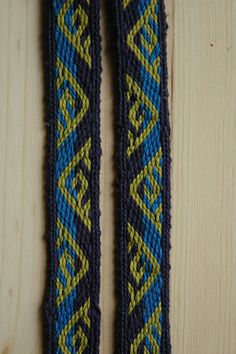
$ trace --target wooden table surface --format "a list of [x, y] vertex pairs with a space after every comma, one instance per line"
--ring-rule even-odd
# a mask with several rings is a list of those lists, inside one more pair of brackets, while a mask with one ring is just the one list
[[[172, 202], [171, 303], [170, 313], [173, 354], [236, 354], [236, 126], [236, 0], [166, 0], [169, 27], [168, 40], [169, 83], [172, 136]], [[0, 0], [0, 42], [1, 46], [0, 65], [0, 197], [0, 354], [42, 354], [40, 310], [45, 283], [46, 265], [45, 244], [43, 240], [45, 225], [43, 198], [43, 172], [45, 127], [43, 120], [43, 79], [40, 43], [40, 19], [41, 15], [40, 0]], [[111, 354], [113, 345], [112, 328], [114, 316], [113, 282], [114, 278], [113, 248], [114, 242], [113, 163], [114, 141], [112, 127], [114, 100], [111, 94], [113, 82], [107, 22], [102, 8], [103, 60], [101, 118], [103, 151], [101, 177], [101, 228], [102, 232], [101, 303], [102, 314], [101, 333], [101, 354]]]

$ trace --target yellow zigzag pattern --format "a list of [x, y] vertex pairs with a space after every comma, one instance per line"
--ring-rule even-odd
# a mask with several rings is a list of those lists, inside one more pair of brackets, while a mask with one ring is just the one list
[[[63, 354], [68, 354], [75, 353], [82, 354], [88, 346], [88, 339], [81, 327], [80, 325], [79, 327], [79, 321], [83, 321], [89, 329], [90, 327], [90, 319], [88, 315], [88, 313], [90, 306], [90, 297], [85, 303], [83, 306], [81, 306], [79, 310], [74, 313], [71, 319], [65, 327], [60, 335], [58, 342], [60, 348]], [[68, 334], [75, 328], [76, 331], [72, 338], [72, 342], [73, 346], [72, 351], [67, 347], [66, 341]], [[80, 345], [80, 346], [76, 352], [76, 343], [79, 339]]]
[[87, 272], [89, 268], [89, 263], [83, 252], [74, 239], [70, 234], [66, 228], [58, 218], [57, 222], [57, 226], [59, 231], [59, 236], [57, 240], [57, 247], [60, 248], [64, 241], [72, 249], [76, 256], [80, 261], [80, 267], [79, 271], [72, 276], [71, 275], [67, 268], [68, 262], [71, 268], [75, 271], [75, 265], [76, 259], [71, 257], [67, 246], [61, 257], [59, 263], [59, 267], [62, 273], [66, 280], [66, 285], [64, 288], [58, 276], [57, 281], [57, 287], [58, 291], [57, 304], [59, 306], [76, 286], [83, 277]]
[[[128, 289], [130, 297], [129, 310], [130, 314], [140, 302], [151, 287], [160, 272], [160, 265], [143, 239], [129, 222], [127, 226], [129, 238], [128, 251], [132, 256], [130, 263], [130, 269], [134, 282], [128, 284]], [[158, 110], [144, 92], [138, 83], [128, 74], [126, 74], [127, 96], [127, 103], [129, 107], [128, 116], [132, 129], [128, 130], [128, 145], [126, 153], [129, 158], [144, 142], [152, 132], [159, 119], [159, 114]], [[158, 19], [156, 12], [158, 0], [150, 0], [149, 5], [146, 5], [146, 9], [129, 32], [127, 38], [127, 45], [134, 54], [140, 64], [153, 79], [159, 84], [160, 80], [159, 72], [160, 60], [159, 56], [154, 57], [158, 42], [158, 37], [152, 26], [153, 23], [157, 25]], [[129, 189], [130, 195], [137, 206], [156, 228], [161, 235], [162, 230], [162, 226], [160, 218], [162, 213], [162, 203], [155, 209], [153, 207], [161, 192], [161, 187], [156, 178], [157, 173], [162, 178], [162, 169], [161, 165], [162, 151], [160, 148], [149, 162], [137, 175], [131, 183]], [[159, 319], [161, 312], [161, 304], [159, 304], [148, 321], [137, 335], [130, 347], [130, 354], [136, 354], [142, 351], [144, 354], [153, 353], [158, 354], [160, 351], [159, 346], [153, 333], [155, 329], [161, 336], [161, 326]], [[130, 5], [131, 0], [123, 0], [123, 9]], [[150, 265], [150, 272], [145, 268]], [[147, 278], [143, 279], [145, 274], [149, 274]], [[148, 340], [149, 346], [146, 345], [146, 339]], [[146, 32], [146, 36], [142, 35]], [[136, 286], [133, 285], [135, 281]]]
[[141, 266], [141, 262], [143, 255], [147, 258], [152, 267], [151, 273], [142, 286], [138, 289], [136, 294], [133, 286], [128, 282], [128, 289], [130, 296], [129, 313], [131, 313], [135, 307], [142, 299], [146, 292], [147, 292], [158, 275], [160, 270], [160, 267], [156, 259], [151, 252], [138, 233], [129, 222], [128, 224], [128, 231], [130, 239], [128, 246], [128, 252], [132, 252], [130, 251], [134, 248], [138, 249], [137, 250], [135, 255], [130, 263], [130, 270], [135, 280], [137, 285], [141, 284], [145, 273], [145, 269], [146, 263]]
[[[67, 165], [61, 174], [58, 180], [58, 188], [68, 204], [78, 216], [90, 233], [92, 227], [90, 216], [90, 211], [91, 203], [90, 198], [85, 199], [88, 192], [89, 183], [88, 178], [91, 171], [91, 166], [90, 153], [92, 142], [91, 136], [89, 137]], [[89, 106], [89, 100], [84, 91], [71, 72], [58, 57], [56, 62], [57, 72], [56, 90], [60, 93], [59, 106], [61, 117], [57, 119], [57, 128], [58, 132], [57, 145], [58, 150], [65, 141], [77, 128], [88, 112]], [[58, 270], [65, 278], [65, 283], [62, 283], [58, 276], [56, 282], [57, 290], [57, 306], [66, 306], [66, 302], [69, 295], [78, 285], [81, 280], [89, 270], [89, 262], [84, 253], [62, 222], [58, 218], [57, 223], [58, 232], [57, 249], [64, 249], [59, 259]], [[86, 33], [89, 23], [89, 18], [81, 4], [74, 0], [65, 0], [57, 16], [57, 24], [63, 35], [75, 49], [79, 56], [84, 62], [88, 69], [91, 69], [92, 62], [90, 52], [91, 40], [90, 35]], [[72, 316], [68, 321], [61, 333], [58, 340], [58, 346], [63, 354], [77, 353], [82, 354], [87, 348], [89, 344], [87, 336], [85, 332], [85, 326], [89, 329], [91, 325], [89, 316], [90, 302], [90, 297], [85, 302]], [[89, 6], [91, 0], [84, 0]], [[75, 112], [74, 116], [71, 112], [71, 110]]]
[[[148, 291], [160, 272], [160, 266], [150, 250], [144, 242], [142, 238], [130, 223], [128, 223], [128, 232], [130, 240], [128, 246], [128, 250], [129, 254], [133, 249], [137, 251], [130, 263], [130, 271], [139, 289], [135, 291], [135, 290], [131, 283], [128, 283], [128, 289], [130, 297], [129, 310], [130, 314], [143, 298]], [[130, 194], [137, 205], [147, 217], [156, 227], [161, 235], [162, 225], [160, 221], [160, 217], [162, 212], [162, 203], [157, 208], [155, 213], [151, 208], [153, 204], [161, 193], [160, 186], [154, 176], [154, 169], [161, 178], [162, 174], [161, 162], [162, 152], [160, 147], [155, 155], [139, 174], [138, 174], [130, 185]], [[152, 329], [155, 325], [159, 334], [161, 330], [161, 327], [158, 321], [161, 310], [161, 304], [159, 306], [142, 330], [131, 345], [130, 352], [132, 354], [138, 353], [139, 347], [147, 336], [153, 348], [150, 353], [159, 353], [159, 346], [152, 334]], [[151, 273], [146, 280], [142, 283], [144, 275], [146, 272], [146, 263], [145, 262], [141, 265], [142, 260], [144, 255], [151, 265]], [[142, 186], [146, 198], [149, 202], [150, 209], [146, 204], [141, 197], [140, 189]], [[145, 184], [147, 178], [151, 189], [151, 193]], [[145, 353], [148, 354], [149, 350], [145, 347]]]
[[[129, 102], [132, 98], [136, 100], [131, 107], [129, 111], [128, 117], [130, 122], [135, 129], [137, 137], [135, 139], [133, 134], [129, 129], [128, 134], [129, 145], [127, 149], [127, 155], [130, 156], [145, 140], [152, 130], [159, 118], [159, 113], [155, 107], [144, 93], [136, 82], [127, 74], [126, 79], [128, 89], [127, 96], [127, 102]], [[148, 111], [151, 113], [151, 118], [149, 124], [143, 130], [142, 124]]]
[[[158, 38], [156, 33], [155, 33], [150, 25], [151, 20], [157, 23], [158, 19], [156, 12], [157, 0], [153, 0], [150, 4], [131, 30], [127, 38], [127, 43], [130, 48], [134, 53], [139, 61], [145, 68], [154, 79], [160, 84], [160, 77], [158, 73], [158, 69], [160, 65], [160, 59], [159, 55], [151, 65], [148, 59], [144, 55], [141, 50], [135, 42], [135, 38], [139, 33], [141, 37], [141, 43], [145, 48], [148, 52], [150, 57], [158, 42]], [[142, 33], [140, 33], [143, 28], [150, 37], [150, 42], [147, 42]], [[123, 4], [125, 8], [129, 2], [125, 0]]]
[[[127, 155], [130, 156], [144, 141], [151, 132], [159, 117], [158, 111], [135, 81], [128, 75], [126, 75], [126, 81], [128, 90], [127, 95], [127, 101], [128, 103], [131, 99], [134, 95], [135, 102], [131, 107], [129, 111], [129, 118], [130, 122], [136, 131], [137, 138], [134, 138], [134, 135], [129, 129], [128, 134], [129, 145], [127, 149]], [[127, 44], [138, 60], [141, 64], [156, 82], [160, 83], [160, 78], [158, 71], [160, 64], [160, 58], [158, 55], [154, 61], [154, 62], [149, 61], [142, 52], [137, 43], [140, 43], [146, 50], [150, 58], [151, 57], [155, 49], [158, 42], [157, 34], [155, 33], [150, 24], [152, 22], [157, 23], [158, 19], [156, 12], [157, 0], [153, 0], [128, 34], [127, 39]], [[143, 127], [143, 121], [149, 110], [151, 114], [151, 118], [147, 127]], [[126, 8], [129, 4], [131, 0], [123, 0], [123, 7]], [[145, 31], [149, 36], [149, 41], [143, 36], [142, 31]], [[140, 37], [140, 41], [135, 41], [136, 37]]]
[[[59, 136], [57, 142], [58, 149], [64, 141], [76, 128], [82, 120], [87, 112], [89, 107], [89, 101], [84, 92], [78, 83], [73, 76], [68, 70], [62, 63], [58, 57], [57, 60], [58, 76], [56, 86], [57, 90], [61, 88], [66, 87], [63, 94], [60, 99], [59, 104], [60, 109], [63, 116], [66, 124], [66, 129], [58, 119], [58, 126]], [[80, 110], [73, 119], [67, 109], [67, 103], [69, 103], [71, 107], [75, 110], [76, 103], [69, 91], [69, 85], [73, 88], [78, 98], [81, 103], [81, 108]]]
[[82, 201], [88, 190], [89, 185], [87, 179], [83, 173], [82, 168], [76, 173], [74, 178], [72, 182], [72, 190], [77, 186], [81, 187], [80, 188], [77, 194], [77, 198], [75, 199], [68, 190], [66, 184], [67, 177], [72, 173], [73, 169], [75, 171], [78, 164], [82, 161], [86, 167], [89, 172], [91, 171], [91, 161], [89, 156], [91, 147], [91, 138], [89, 138], [79, 151], [73, 158], [66, 167], [60, 177], [58, 183], [59, 188], [62, 194], [65, 198], [68, 203], [73, 209], [84, 223], [87, 227], [90, 232], [91, 230], [91, 221], [89, 216], [91, 204], [90, 197], [87, 202], [83, 205]]
[[[58, 15], [57, 20], [58, 25], [68, 40], [73, 46], [77, 51], [81, 58], [88, 64], [89, 68], [91, 68], [91, 57], [89, 52], [91, 41], [90, 35], [89, 34], [83, 43], [81, 40], [81, 38], [84, 32], [88, 25], [88, 17], [86, 13], [80, 4], [73, 0], [69, 0], [64, 3]], [[72, 24], [72, 26], [76, 28], [76, 34], [72, 33], [71, 29], [67, 28], [67, 23], [65, 20], [66, 15], [70, 15], [70, 13], [73, 13], [70, 20]], [[90, 4], [90, 0], [87, 0], [87, 3]], [[75, 26], [75, 23], [79, 23], [79, 25]], [[68, 10], [72, 9], [72, 11]]]
[[155, 338], [152, 333], [154, 328], [155, 328], [160, 336], [161, 336], [161, 325], [159, 321], [161, 312], [161, 305], [160, 303], [158, 307], [157, 307], [152, 315], [146, 324], [138, 334], [134, 341], [131, 345], [130, 350], [130, 354], [137, 354], [140, 352], [139, 349], [147, 336], [148, 340], [152, 347], [151, 352], [144, 344], [144, 354], [158, 354], [160, 353], [159, 348], [159, 346]]
[[[144, 191], [146, 198], [148, 198], [151, 207], [160, 194], [161, 190], [160, 186], [156, 180], [153, 173], [155, 169], [161, 178], [162, 174], [162, 170], [160, 162], [162, 155], [162, 151], [160, 147], [156, 154], [144, 168], [135, 178], [130, 185], [130, 194], [135, 202], [147, 217], [156, 227], [161, 235], [161, 231], [162, 225], [160, 221], [160, 217], [162, 212], [162, 203], [157, 208], [155, 213], [149, 208], [147, 207], [145, 203], [142, 199], [139, 193], [139, 188], [144, 184]], [[146, 186], [145, 181], [146, 177], [148, 179], [152, 190], [152, 195], [149, 191]]]

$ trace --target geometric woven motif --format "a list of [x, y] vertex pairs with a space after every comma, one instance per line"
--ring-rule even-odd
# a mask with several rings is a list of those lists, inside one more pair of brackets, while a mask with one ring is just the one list
[[122, 127], [119, 139], [119, 203], [120, 207], [119, 240], [119, 263], [120, 295], [118, 324], [119, 336], [118, 341], [119, 345], [118, 352], [122, 354], [127, 353], [170, 353], [170, 347], [168, 309], [169, 296], [168, 292], [170, 208], [169, 172], [170, 162], [168, 108], [165, 36], [166, 28], [164, 7], [163, 0], [116, 0], [116, 9], [118, 40], [119, 76], [119, 113], [118, 128]]
[[48, 29], [49, 71], [49, 92], [50, 122], [49, 126], [50, 162], [50, 198], [49, 203], [50, 225], [49, 235], [50, 259], [49, 289], [46, 301], [46, 310], [48, 330], [47, 353], [67, 354], [78, 353], [98, 353], [100, 316], [99, 307], [99, 287], [100, 241], [99, 218], [99, 188], [100, 145], [99, 126], [100, 64], [99, 14], [98, 0], [50, 0]]

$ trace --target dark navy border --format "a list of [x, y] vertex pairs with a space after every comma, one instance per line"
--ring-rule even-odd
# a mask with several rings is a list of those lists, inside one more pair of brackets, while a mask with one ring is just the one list
[[91, 339], [88, 350], [89, 354], [99, 354], [100, 327], [101, 313], [99, 306], [100, 284], [100, 258], [101, 254], [100, 245], [100, 207], [99, 203], [100, 191], [100, 169], [101, 149], [100, 126], [100, 107], [101, 67], [101, 48], [100, 25], [100, 0], [91, 0], [90, 7], [90, 19], [89, 17], [91, 32], [91, 40], [92, 52], [91, 56], [92, 62], [92, 76], [93, 80], [89, 98], [91, 107], [91, 116], [90, 120], [91, 124], [92, 150], [92, 172], [91, 177], [92, 181], [90, 186], [91, 190], [91, 210], [92, 228], [91, 232], [92, 240], [92, 252], [90, 260], [91, 268], [90, 272], [91, 276], [91, 325]]
[[56, 276], [55, 269], [57, 262], [55, 239], [56, 231], [56, 209], [55, 202], [56, 180], [55, 174], [56, 154], [56, 105], [56, 95], [55, 64], [56, 60], [55, 35], [55, 19], [52, 1], [48, 1], [42, 0], [42, 15], [44, 18], [42, 19], [43, 29], [43, 51], [45, 71], [45, 92], [46, 110], [45, 115], [46, 137], [45, 180], [45, 198], [46, 220], [46, 232], [47, 254], [47, 264], [46, 279], [47, 285], [45, 293], [44, 304], [43, 308], [44, 322], [43, 330], [44, 338], [43, 348], [45, 354], [56, 353], [55, 332], [56, 302], [55, 293]]
[[125, 128], [126, 107], [125, 86], [125, 74], [126, 74], [124, 61], [125, 57], [125, 48], [123, 30], [125, 29], [122, 11], [122, 0], [114, 0], [115, 3], [113, 7], [115, 24], [114, 28], [117, 46], [116, 51], [118, 55], [116, 60], [118, 81], [118, 109], [116, 113], [117, 122], [116, 125], [116, 142], [117, 150], [116, 154], [117, 158], [117, 202], [117, 232], [116, 251], [118, 254], [116, 257], [116, 282], [117, 302], [116, 325], [116, 333], [114, 354], [116, 353], [125, 354], [128, 352], [127, 342], [128, 310], [128, 300], [127, 281], [126, 281], [128, 262], [127, 255], [128, 248], [126, 235], [127, 235], [126, 227], [127, 221], [127, 211], [125, 205], [125, 194], [128, 188], [128, 181], [124, 177], [126, 172], [125, 145], [125, 137], [126, 133]]
[[164, 0], [159, 0], [160, 11], [159, 20], [159, 32], [161, 55], [161, 69], [162, 67], [160, 91], [161, 99], [160, 111], [161, 127], [161, 140], [163, 155], [163, 214], [162, 237], [163, 260], [161, 266], [161, 271], [163, 279], [163, 284], [161, 297], [162, 307], [162, 325], [161, 348], [161, 354], [170, 354], [171, 352], [170, 332], [169, 315], [169, 282], [170, 260], [170, 240], [171, 218], [170, 210], [171, 208], [171, 192], [170, 177], [171, 161], [170, 138], [170, 125], [169, 120], [168, 97], [168, 78], [167, 55], [167, 45], [166, 43], [168, 26], [167, 26]]

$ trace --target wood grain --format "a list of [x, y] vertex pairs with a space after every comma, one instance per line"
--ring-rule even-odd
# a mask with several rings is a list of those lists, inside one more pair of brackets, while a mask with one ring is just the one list
[[194, 0], [173, 1], [174, 7], [173, 31], [174, 37], [172, 81], [173, 85], [172, 108], [172, 154], [173, 160], [172, 181], [173, 225], [172, 230], [171, 317], [173, 354], [236, 354], [236, 279], [235, 275], [236, 263], [236, 161], [235, 157], [236, 137], [236, 20], [236, 2], [232, 0]]
[[42, 100], [42, 78], [40, 44], [39, 40], [40, 34], [39, 20], [40, 16], [39, 0], [11, 0], [7, 1], [1, 0], [0, 5], [0, 42], [1, 46], [0, 65], [0, 187], [1, 194], [0, 203], [0, 353], [9, 354], [34, 354], [41, 353], [41, 337], [39, 308], [41, 304], [44, 284], [45, 262], [45, 254], [43, 238], [44, 230], [44, 221], [42, 197], [43, 185], [42, 173], [44, 136]]
[[[236, 152], [236, 0], [166, 0], [169, 27], [168, 40], [169, 89], [170, 93], [172, 136], [172, 212], [171, 291], [171, 327], [173, 354], [236, 354], [236, 344]], [[0, 41], [2, 52], [0, 59], [0, 275], [0, 354], [42, 354], [41, 340], [40, 309], [44, 288], [44, 276], [46, 269], [45, 247], [44, 242], [43, 182], [44, 134], [42, 88], [42, 72], [40, 46], [40, 0], [0, 0]], [[104, 34], [107, 29], [103, 8], [102, 15], [103, 53], [103, 74], [101, 112], [101, 126], [103, 151], [101, 177], [101, 227], [102, 233], [101, 304], [102, 314], [101, 337], [101, 353], [110, 354], [113, 346], [114, 295], [114, 267], [113, 263], [114, 247], [113, 159], [114, 143], [112, 129], [114, 104], [112, 96], [113, 79], [108, 38]]]

